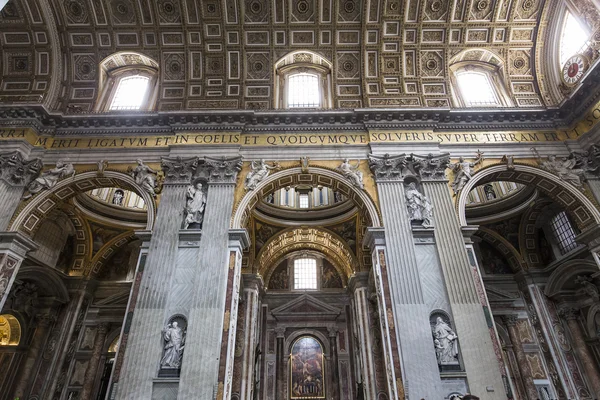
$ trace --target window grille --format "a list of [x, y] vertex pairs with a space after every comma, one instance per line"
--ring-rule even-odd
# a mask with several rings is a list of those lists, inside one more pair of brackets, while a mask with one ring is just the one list
[[457, 82], [465, 104], [470, 107], [476, 107], [497, 106], [500, 104], [488, 75], [486, 73], [471, 71], [462, 71], [456, 74]]
[[557, 214], [552, 218], [551, 223], [552, 230], [562, 256], [577, 247], [575, 240], [576, 235], [567, 216], [566, 212], [562, 211]]
[[309, 208], [309, 198], [307, 194], [300, 194], [299, 197], [299, 208]]
[[147, 89], [149, 84], [149, 78], [142, 76], [131, 76], [123, 78], [119, 82], [118, 87], [111, 103], [110, 110], [138, 110], [142, 107]]
[[316, 108], [320, 107], [319, 78], [317, 75], [303, 73], [292, 75], [288, 78], [288, 108]]
[[317, 289], [317, 267], [315, 259], [307, 258], [303, 258], [294, 260], [294, 289]]

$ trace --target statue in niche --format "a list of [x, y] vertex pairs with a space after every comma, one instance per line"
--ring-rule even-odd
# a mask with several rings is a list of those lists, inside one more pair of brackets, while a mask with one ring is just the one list
[[202, 183], [198, 182], [194, 185], [190, 185], [187, 189], [187, 201], [185, 209], [185, 217], [183, 227], [183, 229], [189, 229], [190, 225], [195, 224], [202, 225], [206, 199]]
[[357, 161], [356, 166], [351, 164], [348, 158], [346, 158], [341, 165], [337, 167], [337, 170], [355, 186], [361, 189], [365, 188], [364, 187], [363, 180], [363, 173], [358, 170], [360, 162], [361, 161]]
[[493, 187], [491, 184], [488, 184], [484, 186], [484, 191], [487, 200], [493, 200], [497, 198], [497, 196]]
[[160, 362], [161, 367], [167, 369], [179, 369], [181, 366], [182, 355], [185, 343], [185, 332], [178, 326], [178, 322], [175, 321], [168, 324], [162, 332], [162, 336], [165, 343], [164, 348], [163, 356]]
[[442, 366], [445, 365], [454, 365], [458, 364], [458, 356], [457, 335], [443, 319], [439, 316], [438, 316], [432, 330], [436, 354], [438, 365]]
[[144, 163], [141, 159], [137, 159], [136, 161], [138, 165], [134, 169], [130, 169], [130, 175], [133, 177], [137, 184], [141, 186], [145, 191], [149, 193], [154, 197], [156, 197], [156, 192], [155, 190], [157, 185], [156, 180], [158, 174], [150, 167], [144, 164]]
[[432, 215], [433, 207], [429, 199], [418, 190], [415, 183], [411, 181], [405, 190], [405, 194], [407, 202], [407, 206], [409, 217], [411, 221], [421, 221], [423, 227], [428, 228], [433, 227]]
[[575, 168], [577, 161], [575, 158], [562, 157], [559, 161], [555, 155], [551, 155], [544, 161], [536, 149], [532, 147], [532, 150], [537, 159], [539, 165], [544, 169], [558, 176], [560, 180], [570, 183], [578, 188], [583, 189], [582, 180], [584, 180], [584, 169]]
[[43, 173], [28, 185], [28, 194], [23, 198], [25, 199], [29, 198], [43, 190], [54, 188], [60, 179], [75, 175], [75, 170], [72, 164], [60, 160], [56, 162], [56, 167]]
[[246, 179], [246, 188], [249, 190], [254, 190], [258, 184], [268, 176], [271, 170], [282, 168], [276, 163], [272, 166], [267, 164], [263, 158], [258, 162], [252, 160], [251, 167], [251, 171], [247, 174]]
[[112, 204], [120, 206], [124, 205], [123, 204], [124, 194], [123, 190], [118, 189], [118, 190], [115, 191], [113, 195]]
[[465, 161], [463, 157], [460, 157], [458, 162], [450, 164], [449, 166], [455, 174], [455, 178], [452, 184], [453, 189], [455, 194], [459, 192], [471, 178], [473, 174], [473, 168], [479, 164], [484, 160], [482, 152], [478, 151], [474, 162]]

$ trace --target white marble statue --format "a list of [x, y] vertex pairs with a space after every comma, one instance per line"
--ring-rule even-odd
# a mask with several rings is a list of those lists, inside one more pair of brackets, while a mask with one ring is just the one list
[[562, 157], [559, 161], [555, 155], [549, 155], [545, 161], [542, 158], [535, 148], [531, 148], [537, 158], [538, 164], [544, 169], [558, 176], [562, 180], [571, 184], [583, 190], [582, 178], [583, 179], [584, 169], [574, 168], [577, 162], [575, 158]]
[[251, 171], [247, 174], [246, 179], [246, 188], [250, 190], [254, 190], [258, 184], [268, 176], [271, 170], [281, 168], [277, 163], [271, 166], [266, 163], [264, 159], [262, 159], [258, 162], [252, 160], [251, 167]]
[[422, 221], [423, 227], [428, 228], [433, 226], [432, 215], [433, 206], [427, 197], [418, 190], [415, 183], [411, 181], [405, 190], [405, 194], [407, 202], [407, 206], [409, 217], [411, 221]]
[[432, 329], [437, 359], [439, 365], [456, 365], [458, 362], [458, 357], [457, 336], [447, 323], [443, 321], [442, 317], [437, 317], [436, 322]]
[[187, 199], [185, 211], [185, 218], [183, 226], [183, 229], [188, 229], [190, 225], [194, 223], [201, 224], [202, 222], [205, 208], [206, 198], [203, 188], [202, 182], [198, 182], [194, 185], [190, 185], [187, 189]]
[[156, 197], [156, 191], [155, 193], [157, 172], [148, 166], [140, 159], [136, 160], [138, 165], [130, 173], [138, 185], [140, 185], [145, 191], [149, 193], [154, 197]]
[[60, 180], [66, 177], [75, 175], [75, 171], [73, 164], [64, 162], [59, 160], [56, 164], [56, 167], [48, 171], [44, 172], [37, 178], [29, 184], [28, 189], [29, 194], [23, 198], [28, 198], [40, 192], [40, 191], [53, 188], [58, 182]]
[[337, 170], [341, 172], [344, 177], [351, 181], [353, 185], [361, 189], [365, 188], [364, 187], [363, 180], [363, 173], [358, 170], [360, 162], [358, 161], [356, 165], [352, 165], [347, 157], [341, 165], [337, 167]]
[[460, 157], [458, 162], [450, 164], [449, 167], [453, 170], [455, 174], [455, 178], [452, 184], [453, 189], [455, 194], [459, 192], [471, 178], [473, 174], [473, 168], [483, 161], [483, 153], [477, 151], [477, 156], [474, 162], [465, 161], [463, 157]]
[[163, 355], [160, 364], [162, 368], [180, 368], [181, 365], [182, 355], [184, 348], [184, 343], [185, 339], [184, 332], [178, 326], [178, 322], [169, 323], [162, 332], [163, 339], [165, 343]]

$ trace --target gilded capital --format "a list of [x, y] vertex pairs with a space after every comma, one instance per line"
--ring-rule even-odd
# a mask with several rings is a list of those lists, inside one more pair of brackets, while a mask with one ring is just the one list
[[41, 159], [37, 158], [27, 161], [20, 152], [15, 151], [13, 152], [4, 154], [0, 154], [0, 179], [11, 185], [18, 186], [26, 186], [38, 175], [43, 165]]

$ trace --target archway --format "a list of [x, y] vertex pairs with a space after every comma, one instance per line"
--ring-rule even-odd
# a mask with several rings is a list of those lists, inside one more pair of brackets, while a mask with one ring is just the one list
[[96, 188], [111, 187], [119, 187], [135, 192], [142, 197], [148, 208], [147, 215], [146, 230], [152, 230], [156, 213], [156, 207], [155, 200], [135, 182], [132, 177], [121, 172], [105, 170], [101, 175], [96, 171], [91, 171], [80, 173], [71, 178], [63, 179], [53, 188], [34, 197], [17, 211], [9, 227], [9, 231], [20, 231], [31, 236], [39, 229], [40, 223], [46, 216], [60, 204], [77, 195]]
[[513, 169], [508, 169], [506, 164], [496, 164], [479, 170], [460, 192], [456, 205], [461, 226], [468, 226], [465, 210], [469, 193], [475, 186], [494, 181], [508, 181], [537, 187], [543, 192], [559, 204], [573, 216], [575, 222], [581, 231], [595, 224], [600, 224], [600, 212], [587, 197], [572, 185], [560, 180], [557, 176], [539, 168], [522, 164], [515, 164]]

